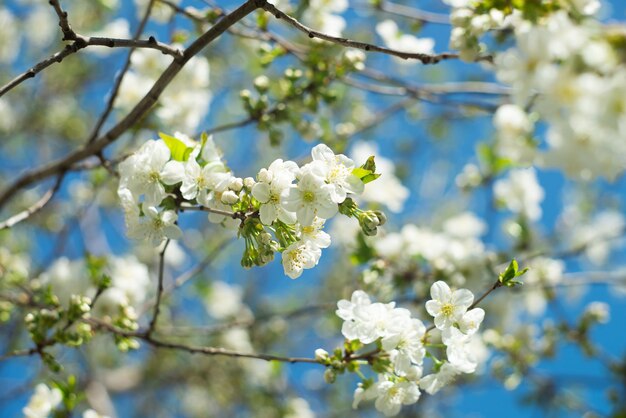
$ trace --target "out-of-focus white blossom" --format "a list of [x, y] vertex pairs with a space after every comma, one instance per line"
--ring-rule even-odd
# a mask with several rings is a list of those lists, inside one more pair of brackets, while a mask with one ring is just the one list
[[61, 403], [63, 395], [61, 391], [57, 388], [50, 388], [41, 382], [35, 387], [35, 391], [31, 397], [27, 405], [22, 410], [26, 418], [47, 418], [52, 411]]
[[510, 171], [507, 178], [498, 180], [494, 185], [494, 190], [495, 198], [500, 202], [508, 209], [515, 213], [527, 217], [530, 221], [535, 221], [541, 218], [542, 213], [540, 205], [544, 197], [544, 192], [537, 179], [536, 172], [533, 167], [526, 169], [516, 169]]

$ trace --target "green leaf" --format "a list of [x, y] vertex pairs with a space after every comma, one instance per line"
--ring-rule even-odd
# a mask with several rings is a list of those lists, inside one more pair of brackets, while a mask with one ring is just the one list
[[169, 149], [171, 153], [171, 158], [176, 161], [186, 161], [193, 150], [193, 147], [188, 147], [180, 140], [176, 138], [161, 132], [160, 131], [159, 135]]
[[376, 167], [374, 159], [374, 156], [370, 156], [365, 163], [361, 166], [353, 169], [352, 174], [359, 178], [364, 184], [366, 184], [377, 179], [381, 174], [375, 173]]
[[518, 262], [514, 259], [512, 260], [504, 272], [500, 273], [498, 278], [499, 282], [506, 286], [511, 287], [518, 285], [522, 285], [523, 283], [517, 280], [512, 280], [521, 276], [527, 272], [529, 268], [524, 268], [523, 270], [519, 270]]

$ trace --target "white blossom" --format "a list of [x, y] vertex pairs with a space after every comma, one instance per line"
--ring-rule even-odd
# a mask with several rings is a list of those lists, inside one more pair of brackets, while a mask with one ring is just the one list
[[26, 418], [47, 418], [52, 411], [61, 403], [63, 395], [61, 391], [57, 388], [50, 388], [41, 382], [35, 387], [35, 391], [31, 397], [27, 405], [22, 410]]
[[179, 174], [176, 167], [167, 164], [170, 158], [170, 151], [163, 141], [159, 141], [149, 140], [136, 152], [119, 164], [120, 182], [119, 189], [127, 188], [135, 198], [139, 198], [142, 194], [144, 197], [144, 203], [149, 206], [156, 206], [165, 198], [166, 194], [163, 183], [170, 184], [175, 184], [179, 178]]
[[432, 395], [436, 393], [444, 387], [452, 383], [461, 372], [452, 364], [448, 362], [444, 362], [438, 372], [422, 377], [419, 382], [419, 387], [428, 393]]
[[[345, 199], [348, 193], [359, 194], [363, 192], [364, 186], [363, 182], [351, 172], [356, 168], [354, 162], [343, 154], [336, 155], [329, 147], [324, 144], [319, 144], [312, 149], [311, 153], [313, 160], [310, 166], [310, 170], [316, 174], [321, 175], [327, 183], [333, 186], [331, 190], [331, 198], [336, 203], [342, 203]], [[303, 172], [307, 172], [307, 166], [302, 168]]]
[[408, 405], [416, 403], [419, 399], [420, 393], [418, 386], [415, 382], [402, 381], [398, 382], [385, 381], [377, 382], [377, 392], [378, 396], [375, 402], [376, 409], [381, 412], [387, 417], [397, 415], [400, 411], [402, 405]]
[[281, 203], [281, 196], [291, 185], [295, 178], [298, 167], [294, 162], [277, 159], [266, 169], [262, 169], [258, 175], [258, 181], [252, 188], [251, 192], [253, 197], [258, 200], [261, 204], [259, 212], [261, 222], [267, 225], [271, 224], [277, 219], [284, 223], [291, 224], [295, 223], [296, 219], [296, 214], [285, 209]]
[[430, 315], [434, 317], [435, 326], [441, 330], [451, 327], [455, 322], [460, 320], [474, 300], [473, 294], [468, 289], [459, 289], [452, 292], [448, 285], [442, 281], [437, 281], [431, 287], [431, 300], [426, 302], [426, 309]]
[[319, 248], [326, 248], [330, 246], [331, 242], [331, 238], [329, 234], [323, 231], [325, 221], [320, 218], [315, 218], [313, 222], [310, 226], [303, 226], [298, 223], [297, 228], [298, 238], [302, 241], [308, 242], [315, 246]]
[[282, 254], [282, 262], [285, 274], [291, 278], [296, 279], [302, 274], [303, 270], [313, 268], [318, 262], [321, 255], [321, 250], [317, 247], [312, 245], [308, 242], [296, 241], [284, 250]]
[[177, 240], [182, 236], [182, 232], [175, 223], [178, 216], [174, 211], [168, 210], [160, 211], [156, 208], [152, 206], [144, 207], [144, 216], [139, 218], [139, 222], [129, 228], [128, 233], [129, 237], [139, 240], [147, 240], [154, 246], [158, 246], [165, 238]]
[[334, 216], [338, 210], [337, 204], [332, 200], [332, 194], [334, 190], [333, 186], [325, 183], [324, 180], [311, 172], [308, 172], [301, 177], [296, 185], [292, 185], [282, 193], [282, 205], [288, 211], [295, 212], [298, 220], [302, 225], [307, 226], [311, 225], [316, 216], [323, 219], [328, 219]]
[[502, 203], [511, 211], [522, 215], [533, 221], [540, 219], [542, 213], [540, 205], [544, 197], [544, 192], [537, 179], [536, 173], [534, 168], [529, 168], [525, 169], [516, 169], [510, 171], [507, 178], [498, 180], [494, 185], [494, 193], [497, 200]]

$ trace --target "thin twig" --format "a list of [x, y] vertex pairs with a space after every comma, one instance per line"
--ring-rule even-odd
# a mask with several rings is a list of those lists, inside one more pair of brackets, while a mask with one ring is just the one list
[[[316, 38], [324, 40], [347, 47], [357, 48], [366, 51], [370, 51], [383, 53], [405, 59], [414, 59], [426, 64], [434, 64], [446, 59], [456, 59], [460, 56], [456, 53], [449, 53], [431, 54], [412, 52], [404, 52], [372, 44], [329, 35], [310, 28], [304, 25], [294, 18], [288, 15], [269, 3], [265, 3], [262, 8], [276, 17], [285, 21], [293, 27], [304, 33], [310, 38]], [[490, 57], [480, 57], [479, 60], [490, 60]]]
[[156, 299], [154, 307], [154, 312], [147, 331], [146, 332], [146, 337], [149, 338], [154, 331], [157, 324], [158, 317], [160, 312], [161, 302], [164, 287], [163, 284], [164, 275], [165, 257], [165, 253], [168, 246], [170, 242], [170, 239], [166, 239], [164, 246], [160, 253], [159, 257], [158, 280], [157, 292]]
[[126, 337], [133, 338], [137, 338], [155, 347], [183, 351], [194, 354], [213, 355], [224, 356], [238, 358], [246, 358], [293, 363], [301, 363], [322, 364], [314, 358], [292, 357], [280, 356], [276, 355], [259, 353], [244, 353], [219, 347], [201, 346], [195, 346], [161, 340], [153, 337], [145, 332], [135, 331], [128, 331], [120, 329], [106, 322], [96, 319], [90, 318], [83, 321], [98, 327], [105, 329], [115, 334]]
[[49, 202], [59, 189], [65, 176], [66, 172], [62, 172], [57, 177], [57, 179], [53, 187], [48, 190], [39, 200], [25, 210], [14, 215], [2, 222], [0, 222], [0, 230], [10, 228], [19, 223], [29, 218], [34, 214], [38, 212]]

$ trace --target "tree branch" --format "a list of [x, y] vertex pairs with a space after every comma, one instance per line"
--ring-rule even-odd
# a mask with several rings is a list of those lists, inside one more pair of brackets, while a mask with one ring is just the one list
[[46, 192], [42, 198], [26, 209], [14, 215], [2, 222], [0, 222], [0, 230], [7, 229], [25, 220], [42, 209], [49, 202], [59, 189], [66, 174], [66, 172], [62, 172], [57, 177], [57, 179], [53, 187]]
[[166, 239], [164, 246], [160, 253], [159, 258], [158, 280], [157, 291], [156, 299], [154, 307], [154, 312], [148, 328], [145, 334], [147, 338], [150, 338], [155, 329], [160, 311], [161, 301], [162, 296], [164, 287], [163, 284], [164, 273], [165, 259], [165, 253], [168, 246], [170, 242], [170, 239]]
[[[403, 52], [396, 50], [367, 43], [329, 35], [323, 33], [310, 28], [304, 25], [294, 18], [288, 15], [269, 3], [266, 3], [260, 7], [272, 14], [278, 19], [282, 19], [298, 30], [306, 34], [310, 38], [316, 38], [344, 46], [363, 50], [383, 53], [405, 59], [414, 59], [426, 64], [434, 64], [446, 59], [456, 59], [460, 56], [455, 53], [448, 53], [448, 52], [432, 55], [431, 54]], [[489, 60], [491, 57], [482, 57], [478, 60]]]

